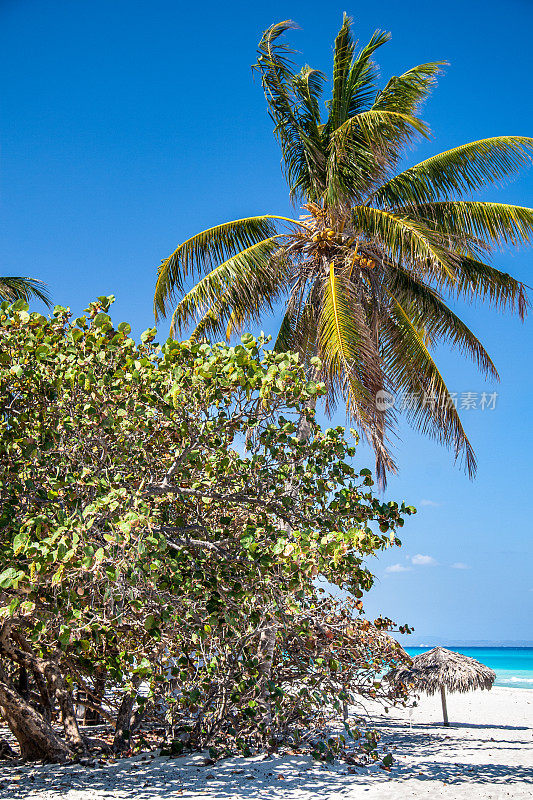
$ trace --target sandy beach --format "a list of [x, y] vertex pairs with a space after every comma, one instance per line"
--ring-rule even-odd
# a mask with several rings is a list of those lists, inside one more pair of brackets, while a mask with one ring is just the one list
[[296, 755], [227, 759], [206, 766], [203, 754], [174, 759], [147, 753], [103, 766], [97, 763], [95, 767], [44, 765], [12, 766], [0, 761], [0, 795], [3, 799], [54, 800], [59, 797], [69, 800], [169, 800], [177, 797], [198, 800], [245, 800], [249, 798], [299, 800], [318, 798], [325, 800], [406, 800], [437, 797], [452, 800], [502, 800], [506, 798], [530, 798], [533, 794], [533, 690], [496, 688], [491, 691], [450, 696], [448, 705], [451, 727], [442, 726], [440, 697], [422, 697], [417, 708], [374, 715], [374, 709], [368, 709], [382, 735], [382, 750], [389, 750], [396, 760], [389, 774], [377, 765], [367, 768], [350, 766], [341, 761], [331, 765], [320, 764], [308, 756]]

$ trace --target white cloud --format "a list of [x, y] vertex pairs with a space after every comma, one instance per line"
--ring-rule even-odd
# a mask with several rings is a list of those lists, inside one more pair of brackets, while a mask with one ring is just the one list
[[434, 501], [430, 499], [423, 499], [419, 502], [421, 506], [426, 506], [437, 507], [441, 506], [441, 503], [439, 502]]
[[433, 566], [437, 565], [437, 561], [432, 557], [428, 555], [417, 554], [411, 558], [411, 562], [415, 565], [426, 566]]
[[411, 571], [411, 567], [406, 567], [398, 563], [393, 565], [386, 567], [385, 572], [390, 573], [398, 573], [402, 572]]
[[471, 568], [468, 565], [463, 562], [456, 562], [451, 565], [453, 569], [457, 569], [464, 570]]

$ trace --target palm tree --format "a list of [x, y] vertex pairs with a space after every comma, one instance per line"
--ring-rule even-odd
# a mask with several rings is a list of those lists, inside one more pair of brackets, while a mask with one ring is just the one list
[[45, 283], [37, 279], [25, 277], [0, 277], [0, 300], [12, 302], [21, 299], [28, 301], [34, 298], [42, 301], [49, 307], [51, 304], [50, 295]]
[[[445, 382], [431, 354], [442, 341], [472, 358], [481, 371], [497, 379], [497, 371], [483, 345], [446, 303], [445, 297], [479, 298], [525, 316], [528, 304], [523, 284], [488, 263], [490, 252], [503, 245], [528, 242], [533, 232], [533, 209], [472, 199], [482, 186], [507, 179], [532, 160], [533, 138], [518, 136], [494, 137], [462, 145], [398, 172], [398, 166], [406, 148], [417, 135], [429, 136], [429, 129], [420, 117], [420, 107], [431, 91], [445, 62], [421, 64], [392, 79], [378, 92], [377, 69], [372, 56], [391, 36], [379, 30], [357, 54], [349, 17], [345, 17], [334, 46], [332, 94], [320, 109], [326, 76], [307, 66], [295, 72], [291, 49], [279, 38], [295, 25], [288, 20], [269, 27], [260, 41], [256, 65], [281, 149], [291, 200], [305, 212], [297, 218], [268, 214], [222, 223], [183, 242], [159, 267], [154, 303], [156, 318], [165, 316], [176, 296], [181, 296], [171, 319], [174, 335], [196, 322], [193, 337], [219, 337], [258, 320], [263, 312], [284, 303], [284, 315], [274, 347], [298, 351], [315, 379], [324, 381], [328, 389], [326, 408], [331, 413], [339, 396], [346, 402], [348, 415], [374, 446], [378, 475], [383, 484], [387, 470], [395, 469], [388, 443], [396, 421], [395, 410], [375, 401], [380, 392], [410, 393], [406, 416], [413, 426], [454, 449], [456, 458], [462, 456], [469, 474], [475, 473], [475, 456]], [[183, 295], [186, 278], [199, 279], [192, 289]]]

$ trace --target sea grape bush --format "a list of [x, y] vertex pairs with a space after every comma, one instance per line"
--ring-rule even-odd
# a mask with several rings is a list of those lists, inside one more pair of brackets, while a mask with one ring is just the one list
[[[79, 729], [75, 706], [80, 702], [116, 728], [115, 749], [125, 747], [135, 726], [164, 723], [176, 747], [212, 747], [221, 752], [319, 735], [332, 715], [360, 696], [395, 700], [376, 676], [402, 659], [402, 651], [385, 632], [393, 625], [389, 619], [365, 620], [360, 599], [373, 581], [364, 559], [399, 542], [395, 532], [415, 509], [375, 498], [371, 473], [354, 467], [355, 450], [339, 427], [321, 430], [308, 406], [325, 387], [308, 380], [295, 354], [269, 351], [266, 337], [243, 336], [236, 347], [194, 341], [155, 343], [156, 329], [146, 331], [137, 345], [126, 322], [114, 327], [108, 312], [113, 297], [101, 297], [74, 321], [68, 309], [57, 306], [49, 319], [30, 311], [24, 301], [0, 307], [0, 711], [16, 735], [25, 757], [63, 760], [91, 745]], [[307, 416], [312, 435], [304, 442], [296, 434], [301, 415]], [[347, 601], [335, 600], [319, 587], [325, 582], [344, 591]], [[51, 725], [60, 709], [65, 736], [56, 735]]]

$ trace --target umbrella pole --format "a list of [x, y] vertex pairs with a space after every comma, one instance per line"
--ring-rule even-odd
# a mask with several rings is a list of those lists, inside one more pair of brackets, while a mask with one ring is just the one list
[[445, 726], [449, 726], [446, 700], [445, 688], [443, 684], [440, 689], [441, 693], [442, 706], [443, 712], [444, 724]]

